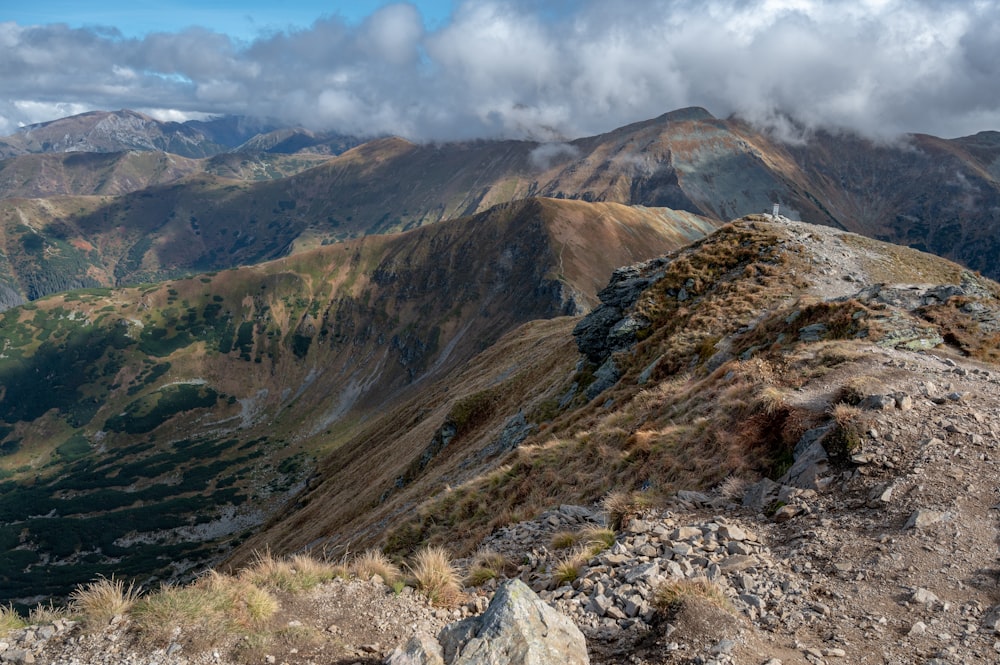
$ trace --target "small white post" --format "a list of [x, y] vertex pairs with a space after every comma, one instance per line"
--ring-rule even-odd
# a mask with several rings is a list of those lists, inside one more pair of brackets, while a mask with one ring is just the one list
[[773, 206], [772, 214], [775, 218], [779, 216], [779, 212], [780, 206], [778, 203], [774, 203]]

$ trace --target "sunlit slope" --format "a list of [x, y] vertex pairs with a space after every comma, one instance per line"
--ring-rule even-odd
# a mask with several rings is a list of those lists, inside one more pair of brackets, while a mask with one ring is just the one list
[[892, 387], [893, 367], [883, 364], [883, 351], [935, 350], [995, 363], [1000, 322], [1000, 286], [940, 257], [818, 226], [777, 222], [758, 215], [734, 222], [688, 248], [619, 271], [602, 295], [603, 306], [584, 319], [560, 319], [523, 325], [444, 379], [426, 384], [419, 395], [400, 401], [357, 429], [317, 469], [317, 474], [296, 500], [235, 552], [230, 564], [244, 563], [256, 548], [290, 552], [313, 546], [334, 553], [379, 544], [402, 554], [430, 541], [465, 555], [494, 529], [523, 520], [563, 502], [590, 504], [613, 492], [642, 491], [665, 497], [678, 490], [708, 490], [730, 477], [745, 481], [780, 477], [792, 463], [794, 446], [811, 427], [832, 427], [827, 449], [835, 463], [843, 463], [865, 414], [855, 406], [862, 396]]
[[318, 462], [396, 401], [421, 393], [430, 380], [443, 378], [521, 323], [584, 311], [594, 302], [604, 268], [673, 248], [712, 229], [708, 221], [664, 211], [530, 199], [399, 235], [375, 236], [305, 252], [270, 263], [133, 288], [79, 290], [16, 307], [0, 314], [0, 517], [7, 599], [55, 593], [99, 573], [167, 577], [210, 563], [281, 506], [316, 473]]

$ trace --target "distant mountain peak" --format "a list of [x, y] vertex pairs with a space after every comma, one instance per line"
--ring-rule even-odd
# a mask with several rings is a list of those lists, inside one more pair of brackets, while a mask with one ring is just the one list
[[702, 107], [692, 106], [671, 111], [660, 117], [671, 122], [694, 121], [704, 121], [717, 119], [711, 113]]

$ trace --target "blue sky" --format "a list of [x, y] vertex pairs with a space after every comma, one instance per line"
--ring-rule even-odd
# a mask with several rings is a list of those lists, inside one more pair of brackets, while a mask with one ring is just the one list
[[908, 131], [955, 137], [1000, 127], [1000, 0], [565, 0], [459, 0], [286, 2], [253, 0], [227, 3], [181, 0], [0, 0], [0, 137], [22, 126], [90, 110], [135, 109], [161, 119], [180, 120], [226, 114], [253, 116], [311, 128], [361, 135], [396, 134], [416, 141], [504, 137], [556, 141], [599, 133], [687, 106], [702, 106], [718, 117], [737, 115], [792, 141], [818, 126], [890, 139]]
[[[76, 28], [114, 27], [126, 37], [141, 37], [150, 32], [177, 32], [187, 27], [196, 26], [245, 40], [251, 40], [262, 33], [307, 28], [323, 15], [340, 17], [355, 25], [384, 5], [391, 4], [386, 0], [294, 0], [283, 2], [275, 0], [245, 0], [225, 2], [200, 2], [196, 0], [102, 0], [94, 2], [83, 2], [79, 0], [26, 0], [18, 2], [5, 2], [0, 12], [0, 21], [12, 21], [24, 26], [63, 23]], [[438, 27], [446, 21], [452, 9], [452, 0], [421, 0], [413, 3], [420, 11], [428, 28]]]

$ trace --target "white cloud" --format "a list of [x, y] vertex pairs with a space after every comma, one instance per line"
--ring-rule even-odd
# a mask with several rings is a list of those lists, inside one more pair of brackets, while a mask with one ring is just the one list
[[532, 166], [539, 170], [546, 170], [555, 163], [562, 161], [569, 161], [579, 156], [580, 152], [578, 148], [570, 144], [564, 143], [555, 142], [551, 143], [544, 143], [532, 150], [529, 154], [529, 160]]
[[926, 0], [657, 0], [581, 1], [472, 0], [460, 3], [448, 24], [428, 32], [417, 9], [409, 3], [389, 4], [356, 26], [326, 16], [307, 29], [272, 33], [249, 44], [198, 28], [126, 40], [113, 30], [70, 29], [64, 25], [29, 27], [0, 22], [0, 132], [64, 114], [67, 109], [158, 108], [180, 116], [210, 113], [257, 114], [317, 128], [369, 134], [398, 133], [418, 140], [502, 136], [557, 140], [599, 132], [689, 105], [703, 105], [719, 117], [736, 113], [790, 135], [818, 126], [849, 128], [884, 137], [909, 130], [952, 136], [1000, 127], [1000, 0], [963, 3]]

